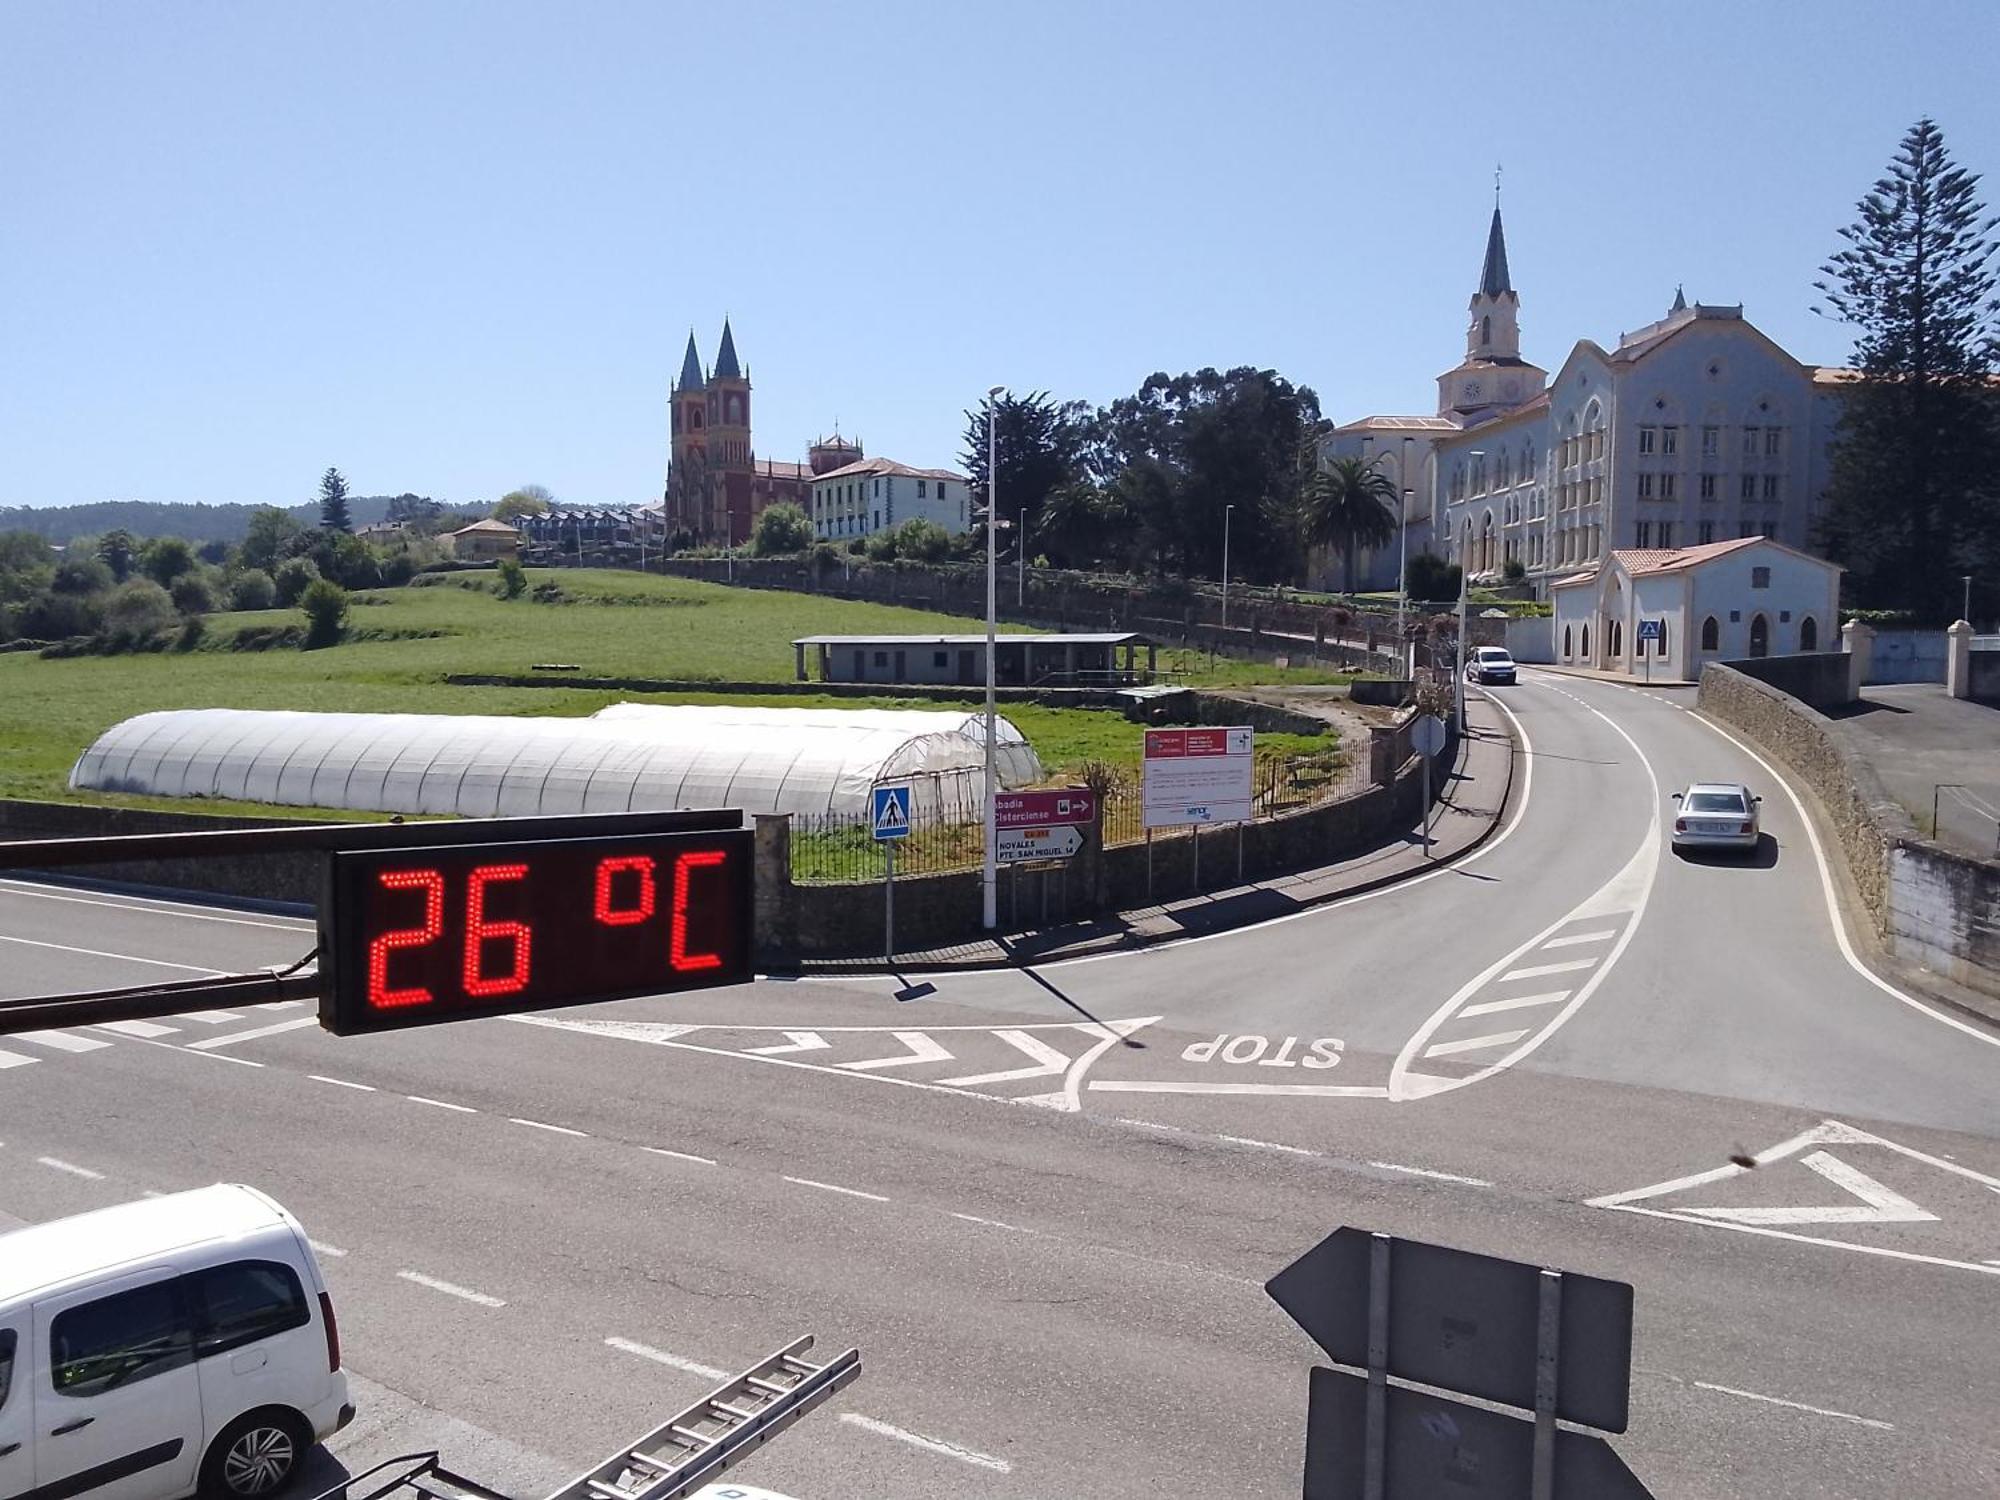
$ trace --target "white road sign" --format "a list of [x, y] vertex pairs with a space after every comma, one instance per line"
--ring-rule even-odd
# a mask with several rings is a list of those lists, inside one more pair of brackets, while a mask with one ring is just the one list
[[1073, 825], [1037, 828], [1002, 828], [997, 831], [997, 861], [1002, 863], [1071, 858], [1083, 848], [1083, 831]]
[[1228, 727], [1149, 730], [1145, 732], [1142, 789], [1143, 826], [1147, 828], [1250, 821], [1254, 757], [1254, 731], [1249, 725]]

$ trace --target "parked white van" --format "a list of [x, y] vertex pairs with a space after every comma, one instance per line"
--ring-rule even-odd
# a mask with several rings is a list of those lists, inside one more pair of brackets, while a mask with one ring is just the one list
[[290, 1481], [308, 1450], [352, 1419], [333, 1306], [303, 1229], [283, 1207], [250, 1186], [219, 1185], [110, 1208], [0, 1234], [0, 1500], [176, 1500], [197, 1493], [226, 1500], [260, 1500]]

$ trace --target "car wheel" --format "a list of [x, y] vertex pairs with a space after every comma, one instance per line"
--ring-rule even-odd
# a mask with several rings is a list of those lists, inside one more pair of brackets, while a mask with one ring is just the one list
[[211, 1445], [201, 1467], [200, 1492], [211, 1500], [263, 1500], [284, 1488], [297, 1472], [311, 1441], [309, 1431], [297, 1413], [278, 1408], [269, 1408], [249, 1413], [227, 1426]]

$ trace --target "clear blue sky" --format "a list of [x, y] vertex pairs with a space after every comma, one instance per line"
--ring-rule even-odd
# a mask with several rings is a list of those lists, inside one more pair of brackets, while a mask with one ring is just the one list
[[1909, 123], [1932, 113], [1964, 165], [2000, 175], [2000, 4], [1798, 3], [1236, 4], [1079, 0], [1053, 4], [478, 3], [124, 3], [6, 0], [0, 27], [0, 504], [106, 499], [301, 502], [330, 463], [361, 493], [414, 491], [471, 502], [531, 480], [587, 504], [657, 499], [668, 447], [665, 396], [691, 323], [710, 359], [726, 311], [754, 380], [759, 456], [791, 459], [836, 421], [873, 451], [922, 465], [956, 462], [963, 410], [996, 382], [1103, 402], [1153, 371], [1257, 363], [1316, 389], [1329, 416], [1432, 409], [1434, 375], [1458, 358], [1499, 160], [1527, 355], [1553, 367], [1579, 336], [1608, 340], [1663, 313], [1679, 280], [1693, 299], [1732, 303], [1803, 360], [1840, 362], [1850, 337], [1809, 312], [1813, 274]]

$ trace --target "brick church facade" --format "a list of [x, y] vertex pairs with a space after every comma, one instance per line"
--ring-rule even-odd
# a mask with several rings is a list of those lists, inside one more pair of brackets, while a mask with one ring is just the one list
[[671, 450], [665, 495], [665, 522], [670, 545], [727, 545], [748, 542], [758, 515], [770, 504], [789, 501], [811, 513], [813, 477], [863, 458], [861, 447], [836, 435], [813, 444], [807, 464], [757, 459], [751, 437], [751, 384], [747, 367], [740, 364], [730, 325], [726, 319], [713, 369], [705, 375], [691, 331], [680, 374], [671, 391]]

